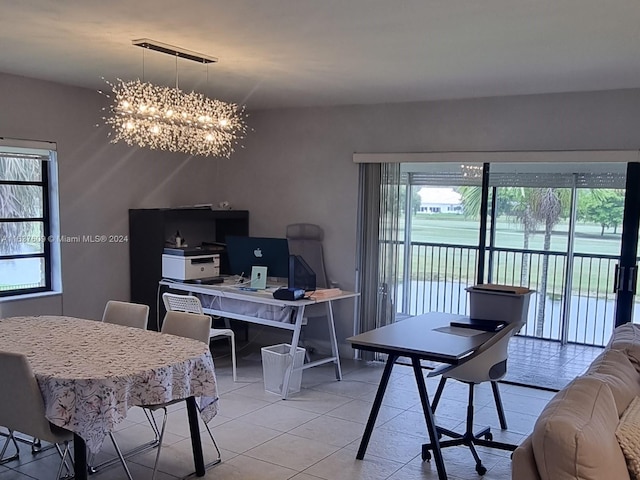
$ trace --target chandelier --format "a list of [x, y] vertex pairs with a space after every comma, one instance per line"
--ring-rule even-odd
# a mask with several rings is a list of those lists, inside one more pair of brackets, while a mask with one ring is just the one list
[[[111, 128], [112, 144], [122, 141], [132, 146], [204, 156], [215, 156], [229, 158], [240, 139], [244, 138], [246, 131], [244, 108], [236, 104], [208, 98], [203, 94], [194, 92], [186, 93], [178, 88], [176, 71], [176, 88], [170, 88], [138, 80], [126, 81], [119, 79], [114, 83], [107, 81], [113, 92], [113, 102], [109, 109], [112, 115], [103, 119]], [[178, 58], [184, 58], [206, 64], [218, 61], [214, 58], [147, 39], [133, 40], [134, 45], [176, 56], [176, 66]]]

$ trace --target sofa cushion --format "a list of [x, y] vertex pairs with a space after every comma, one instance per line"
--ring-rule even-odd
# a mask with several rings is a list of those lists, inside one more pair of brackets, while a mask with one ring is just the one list
[[574, 380], [551, 400], [536, 422], [532, 435], [532, 443], [537, 467], [542, 480], [599, 480], [607, 478], [619, 480], [630, 480], [624, 456], [616, 438], [615, 433], [619, 418], [614, 397], [608, 385], [600, 379], [592, 376], [583, 376]]
[[624, 351], [606, 349], [593, 361], [586, 374], [596, 377], [607, 383], [613, 393], [618, 413], [620, 417], [630, 403], [636, 396], [640, 396], [640, 376]]
[[615, 433], [627, 462], [629, 472], [634, 480], [640, 478], [640, 397], [636, 397], [630, 404], [621, 417]]
[[632, 323], [625, 323], [615, 328], [613, 333], [607, 345], [608, 348], [620, 349], [620, 345], [635, 345], [640, 347], [640, 325]]
[[540, 480], [533, 452], [532, 439], [529, 435], [516, 449], [513, 453], [512, 458], [512, 463], [511, 478], [518, 480]]
[[612, 336], [606, 347], [608, 349], [618, 350], [626, 352], [637, 371], [640, 371], [640, 326], [632, 323], [627, 323], [620, 326], [616, 327]]

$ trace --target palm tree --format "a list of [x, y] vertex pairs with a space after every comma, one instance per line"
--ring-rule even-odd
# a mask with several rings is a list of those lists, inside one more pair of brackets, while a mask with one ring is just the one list
[[[533, 189], [518, 187], [506, 187], [511, 191], [513, 200], [515, 204], [512, 209], [513, 216], [523, 226], [523, 249], [528, 250], [530, 246], [530, 238], [537, 230], [539, 220], [531, 208], [532, 198], [532, 193]], [[521, 285], [525, 285], [527, 281], [529, 270], [529, 266], [530, 254], [523, 253], [522, 257], [521, 280]]]
[[[551, 239], [553, 228], [562, 217], [568, 203], [568, 193], [566, 189], [550, 188], [531, 188], [532, 193], [530, 200], [531, 213], [535, 219], [544, 224], [544, 236], [543, 249], [546, 253], [551, 247]], [[539, 300], [536, 318], [536, 328], [535, 337], [543, 337], [546, 304], [547, 282], [549, 266], [549, 256], [546, 254], [543, 255], [539, 290]]]
[[[535, 234], [539, 225], [544, 224], [544, 235], [543, 250], [547, 253], [551, 248], [551, 238], [554, 227], [563, 216], [569, 204], [569, 193], [566, 189], [548, 188], [503, 187], [497, 190], [498, 194], [507, 205], [502, 207], [503, 213], [516, 219], [523, 227], [523, 249], [528, 250], [530, 237]], [[538, 288], [540, 300], [538, 304], [536, 318], [536, 336], [542, 337], [543, 333], [546, 306], [547, 282], [549, 267], [549, 256], [544, 254], [542, 259], [541, 278]], [[481, 191], [480, 187], [460, 187], [466, 215], [477, 217], [480, 211]], [[521, 285], [526, 285], [529, 266], [529, 255], [522, 254]]]
[[[0, 219], [6, 219], [24, 217], [36, 217], [41, 216], [41, 204], [39, 200], [39, 187], [28, 185], [0, 185]], [[42, 234], [32, 222], [0, 222], [0, 253], [10, 254], [21, 253], [22, 242], [21, 238]], [[0, 162], [0, 179], [15, 181], [32, 181], [40, 177], [40, 164], [38, 160], [19, 158], [1, 157]]]

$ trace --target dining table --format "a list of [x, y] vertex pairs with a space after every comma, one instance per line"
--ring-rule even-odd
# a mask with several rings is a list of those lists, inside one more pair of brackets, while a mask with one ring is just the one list
[[53, 424], [74, 432], [75, 479], [87, 479], [87, 452], [98, 453], [105, 439], [126, 416], [129, 409], [134, 406], [154, 405], [181, 399], [186, 401], [196, 476], [204, 476], [205, 470], [198, 420], [198, 414], [206, 422], [210, 421], [218, 411], [218, 396], [213, 360], [207, 344], [188, 338], [92, 320], [63, 316], [15, 316], [0, 320], [0, 350], [24, 354], [32, 367], [44, 400], [46, 418]]

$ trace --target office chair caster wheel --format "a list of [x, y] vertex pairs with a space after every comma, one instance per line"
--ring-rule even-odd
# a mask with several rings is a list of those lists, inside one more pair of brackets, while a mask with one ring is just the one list
[[486, 474], [487, 470], [481, 463], [480, 463], [476, 465], [476, 470], [478, 474], [478, 475], [482, 476]]
[[422, 454], [421, 457], [423, 462], [425, 461], [429, 461], [431, 458], [431, 454], [429, 450], [423, 446], [422, 450]]
[[488, 433], [484, 435], [485, 440], [489, 441], [493, 441], [493, 437], [492, 433]]
[[40, 440], [38, 439], [33, 439], [33, 441], [31, 445], [31, 450], [32, 454], [34, 454], [39, 453], [42, 449], [42, 445]]

